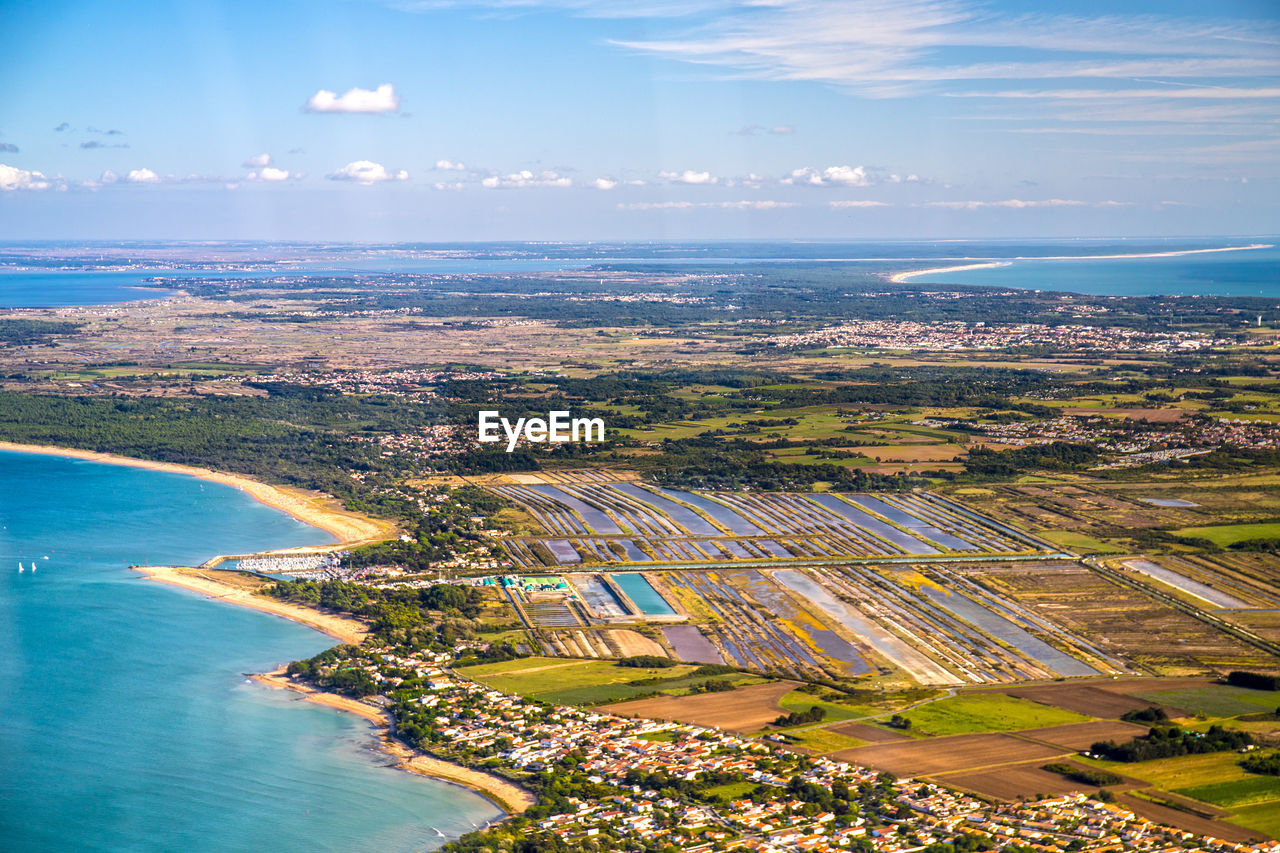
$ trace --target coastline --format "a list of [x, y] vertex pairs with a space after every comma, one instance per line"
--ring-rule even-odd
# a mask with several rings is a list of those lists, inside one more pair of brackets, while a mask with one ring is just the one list
[[927, 274], [944, 273], [992, 268], [1008, 265], [1005, 263], [987, 262], [959, 265], [947, 267], [923, 269], [897, 273], [890, 276], [889, 281], [893, 283], [901, 283], [915, 277]]
[[250, 608], [282, 617], [319, 631], [342, 643], [359, 645], [369, 633], [362, 622], [348, 617], [326, 613], [310, 608], [257, 595], [250, 587], [233, 585], [213, 576], [218, 572], [190, 567], [153, 566], [134, 566], [133, 570], [140, 572], [146, 579], [184, 588], [217, 600]]
[[[388, 538], [397, 530], [392, 523], [361, 516], [338, 507], [333, 499], [300, 490], [268, 485], [247, 477], [183, 465], [151, 461], [86, 450], [0, 441], [0, 451], [25, 452], [169, 472], [233, 486], [264, 504], [285, 512], [298, 520], [328, 532], [338, 540], [337, 544], [303, 549], [280, 549], [292, 552], [326, 550]], [[381, 748], [398, 761], [396, 766], [403, 770], [463, 787], [487, 799], [509, 815], [520, 814], [536, 802], [531, 793], [510, 781], [413, 751], [390, 736], [390, 715], [362, 702], [292, 682], [281, 668], [273, 672], [249, 676], [259, 683], [304, 694], [307, 701], [360, 716], [381, 729]], [[213, 599], [275, 615], [316, 630], [340, 642], [359, 645], [368, 634], [367, 626], [355, 619], [257, 595], [253, 583], [232, 583], [224, 576], [257, 577], [194, 567], [160, 566], [134, 566], [144, 578], [194, 591]]]
[[1059, 261], [1160, 258], [1202, 254], [1256, 250], [1274, 248], [1274, 244], [1258, 243], [1245, 246], [1237, 246], [1214, 248], [1179, 250], [1164, 252], [1071, 256], [1021, 256], [1004, 259], [944, 267], [938, 267], [905, 271], [891, 275], [888, 280], [893, 283], [902, 283], [916, 277], [929, 274], [939, 274], [1007, 266], [1016, 261]]
[[419, 775], [457, 785], [485, 797], [509, 815], [521, 814], [534, 804], [535, 800], [529, 792], [512, 782], [490, 774], [448, 762], [413, 750], [390, 735], [390, 714], [361, 701], [322, 691], [290, 679], [282, 668], [269, 673], [250, 675], [253, 680], [272, 688], [289, 690], [301, 694], [308, 701], [357, 715], [381, 729], [380, 749], [395, 759], [397, 768]]
[[0, 450], [56, 456], [186, 475], [236, 488], [262, 503], [284, 512], [297, 520], [325, 531], [338, 540], [335, 546], [318, 546], [302, 549], [280, 549], [294, 552], [331, 550], [337, 546], [347, 547], [385, 540], [395, 535], [397, 528], [392, 522], [363, 516], [344, 509], [333, 498], [291, 487], [270, 485], [245, 476], [179, 464], [140, 459], [101, 452], [45, 445], [30, 445], [0, 440]]

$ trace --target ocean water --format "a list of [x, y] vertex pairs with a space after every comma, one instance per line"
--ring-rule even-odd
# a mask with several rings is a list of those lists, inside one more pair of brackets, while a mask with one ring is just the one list
[[[174, 269], [101, 270], [41, 269], [27, 250], [0, 243], [0, 263], [16, 266], [0, 270], [0, 308], [45, 307], [104, 304], [168, 297], [173, 291], [146, 285], [155, 279], [192, 280], [259, 279], [281, 275], [314, 277], [383, 274], [517, 274], [579, 269], [594, 264], [623, 269], [681, 266], [748, 267], [827, 264], [875, 273], [994, 260], [1007, 264], [996, 268], [915, 277], [916, 282], [968, 284], [1022, 289], [1063, 290], [1086, 294], [1280, 296], [1280, 248], [1157, 258], [1054, 260], [1026, 260], [1034, 257], [1124, 254], [1210, 248], [1250, 242], [1204, 239], [1141, 241], [1093, 240], [1041, 241], [756, 242], [565, 244], [512, 243], [439, 245], [402, 244], [379, 247], [334, 245], [227, 244], [222, 246], [171, 244], [138, 244], [139, 258], [162, 249]], [[245, 271], [184, 269], [176, 258], [200, 259], [212, 252], [247, 265]], [[69, 250], [83, 248], [74, 244], [55, 244]]]
[[1013, 260], [1000, 267], [915, 276], [912, 283], [944, 283], [1072, 292], [1093, 295], [1139, 296], [1167, 295], [1174, 296], [1231, 296], [1280, 297], [1280, 248], [1149, 258], [1075, 260]]
[[490, 802], [458, 787], [397, 771], [377, 749], [372, 727], [361, 719], [249, 681], [243, 673], [263, 671], [328, 648], [332, 639], [294, 623], [144, 579], [126, 568], [129, 563], [194, 564], [215, 554], [329, 541], [328, 535], [258, 503], [233, 488], [169, 473], [0, 451], [0, 811], [0, 848], [9, 853], [44, 851], [405, 851], [426, 850], [501, 815]]
[[173, 291], [142, 286], [146, 280], [153, 276], [155, 272], [96, 272], [60, 271], [36, 272], [0, 271], [0, 308], [37, 308], [105, 304], [160, 298], [172, 295]]

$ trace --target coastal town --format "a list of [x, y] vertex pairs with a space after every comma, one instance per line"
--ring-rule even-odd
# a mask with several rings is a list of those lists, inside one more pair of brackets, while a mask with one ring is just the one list
[[1067, 324], [1052, 326], [1038, 323], [922, 322], [882, 320], [864, 320], [811, 331], [765, 338], [767, 344], [786, 349], [835, 348], [845, 347], [891, 351], [950, 351], [1043, 348], [1084, 353], [1126, 351], [1154, 354], [1167, 354], [1201, 350], [1226, 343], [1200, 332], [1182, 331], [1156, 332], [1128, 328]]
[[[1280, 850], [1280, 841], [1246, 844], [1201, 837], [1146, 821], [1100, 795], [1072, 794], [995, 804], [924, 781], [897, 777], [858, 765], [790, 750], [776, 738], [749, 738], [706, 727], [623, 717], [586, 708], [548, 704], [506, 694], [458, 676], [451, 667], [456, 655], [489, 651], [487, 644], [462, 643], [452, 650], [431, 651], [384, 645], [365, 648], [338, 666], [361, 671], [378, 690], [367, 701], [394, 714], [399, 735], [438, 757], [552, 792], [521, 823], [525, 840], [551, 835], [567, 846], [537, 849], [747, 851], [762, 853], [863, 850], [890, 853], [944, 849], [1023, 851], [1211, 851], [1251, 853]], [[458, 849], [490, 849], [470, 843], [465, 837]]]

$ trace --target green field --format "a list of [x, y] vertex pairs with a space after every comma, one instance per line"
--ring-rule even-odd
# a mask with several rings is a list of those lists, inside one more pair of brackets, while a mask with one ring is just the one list
[[924, 734], [939, 735], [1020, 730], [1089, 721], [1091, 717], [994, 692], [982, 692], [949, 697], [920, 707], [903, 714], [912, 724], [912, 731]]
[[1156, 703], [1165, 704], [1192, 714], [1201, 714], [1211, 718], [1233, 717], [1244, 714], [1251, 714], [1263, 711], [1274, 711], [1280, 704], [1280, 692], [1262, 691], [1223, 685], [1186, 690], [1173, 690], [1134, 694], [1137, 698]]
[[750, 793], [757, 785], [751, 782], [733, 782], [708, 788], [703, 792], [709, 795], [715, 795], [721, 797], [727, 801], [741, 798]]
[[866, 705], [840, 704], [822, 699], [805, 692], [796, 690], [786, 694], [779, 700], [779, 704], [786, 712], [803, 712], [816, 705], [827, 711], [823, 722], [834, 722], [867, 717], [882, 712], [881, 708]]
[[1259, 539], [1280, 538], [1280, 522], [1264, 523], [1228, 525], [1185, 528], [1173, 531], [1178, 536], [1206, 539], [1221, 547], [1228, 547], [1237, 542]]
[[1245, 778], [1179, 789], [1173, 792], [1226, 808], [1249, 805], [1280, 800], [1280, 777], [1251, 775]]
[[705, 681], [727, 681], [739, 686], [762, 682], [760, 677], [738, 672], [716, 676], [692, 675], [698, 666], [682, 665], [666, 668], [623, 667], [612, 661], [574, 660], [535, 657], [500, 663], [460, 668], [458, 674], [502, 691], [557, 704], [594, 705], [646, 696], [659, 692], [670, 695], [688, 694], [690, 688]]
[[1260, 832], [1273, 838], [1280, 838], [1280, 809], [1275, 802], [1268, 802], [1242, 807], [1235, 810], [1229, 822]]
[[865, 745], [865, 741], [830, 731], [824, 728], [816, 728], [787, 733], [794, 741], [795, 745], [809, 749], [822, 754], [830, 753]]
[[1049, 530], [1038, 533], [1041, 537], [1065, 549], [1078, 552], [1102, 554], [1123, 553], [1125, 550], [1077, 532], [1057, 530]]
[[1083, 763], [1105, 768], [1124, 775], [1144, 780], [1160, 790], [1173, 791], [1222, 783], [1240, 779], [1247, 775], [1239, 765], [1240, 757], [1236, 752], [1189, 755], [1143, 762], [1126, 763], [1079, 759]]

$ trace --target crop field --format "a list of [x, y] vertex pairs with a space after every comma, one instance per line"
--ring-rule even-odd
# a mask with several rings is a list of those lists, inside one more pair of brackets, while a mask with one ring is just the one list
[[1118, 743], [1124, 742], [1147, 733], [1148, 727], [1115, 720], [1094, 721], [1053, 726], [1045, 728], [1024, 730], [1019, 733], [1022, 737], [1038, 741], [1067, 750], [1076, 751], [1086, 750], [1094, 743], [1101, 741], [1112, 740]]
[[1043, 552], [1047, 546], [944, 497], [925, 493], [902, 495], [692, 492], [562, 472], [551, 482], [531, 481], [543, 475], [522, 475], [522, 482], [490, 483], [485, 487], [522, 507], [543, 532], [542, 536], [507, 539], [507, 551], [516, 563], [527, 568], [583, 564], [648, 564], [853, 558], [863, 559], [881, 556], [1014, 554]]
[[1208, 717], [1229, 717], [1275, 710], [1280, 704], [1280, 693], [1219, 685], [1204, 687], [1154, 691], [1134, 694], [1139, 698], [1154, 703], [1173, 705], [1183, 709], [1189, 714], [1199, 714]]
[[1280, 777], [1254, 775], [1243, 778], [1178, 789], [1176, 793], [1226, 808], [1252, 805], [1269, 802], [1280, 803]]
[[754, 732], [762, 729], [784, 712], [778, 703], [780, 698], [799, 686], [794, 682], [781, 681], [741, 687], [729, 692], [643, 699], [604, 706], [603, 710], [625, 716], [677, 721], [741, 732]]
[[904, 778], [936, 775], [983, 769], [1013, 763], [1037, 761], [1041, 763], [1063, 755], [1062, 751], [1005, 734], [968, 734], [870, 745], [836, 753], [836, 757], [882, 770]]
[[1021, 687], [1004, 690], [1006, 694], [1059, 708], [1094, 717], [1117, 718], [1130, 711], [1141, 710], [1154, 704], [1164, 708], [1171, 717], [1183, 716], [1182, 710], [1161, 703], [1137, 698], [1114, 689], [1106, 689], [1092, 684], [1080, 685], [1054, 684], [1050, 685]]
[[827, 727], [831, 731], [859, 740], [866, 744], [890, 743], [908, 740], [907, 736], [898, 731], [877, 724], [858, 722], [845, 722]]
[[[589, 705], [621, 701], [660, 692], [683, 693], [696, 684], [710, 680], [725, 681], [735, 684], [755, 684], [760, 680], [742, 672], [710, 676], [695, 673], [696, 665], [682, 665], [666, 668], [623, 667], [612, 661], [596, 660], [565, 660], [533, 657], [496, 664], [486, 664], [459, 669], [461, 675], [499, 690], [551, 703]], [[728, 692], [701, 694], [713, 698], [732, 695]]]
[[1090, 718], [1080, 714], [999, 693], [985, 691], [966, 693], [927, 704], [904, 714], [911, 722], [913, 732], [939, 736], [984, 732], [1000, 732], [1085, 722]]
[[1007, 800], [1015, 800], [1024, 796], [1036, 797], [1060, 795], [1095, 790], [1092, 786], [1073, 781], [1059, 774], [1043, 770], [1038, 760], [1027, 764], [1006, 765], [987, 769], [937, 774], [933, 775], [944, 784], [984, 796]]

